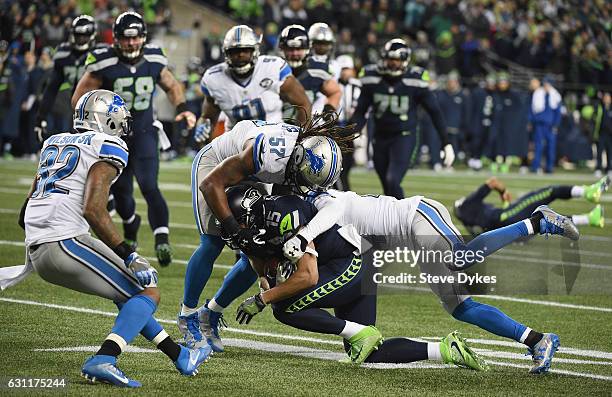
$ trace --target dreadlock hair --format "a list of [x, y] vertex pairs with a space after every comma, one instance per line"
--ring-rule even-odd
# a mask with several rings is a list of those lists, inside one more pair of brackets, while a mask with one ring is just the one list
[[[338, 145], [342, 152], [352, 152], [354, 149], [351, 143], [361, 135], [355, 128], [356, 124], [351, 124], [344, 126], [338, 125], [339, 113], [332, 111], [327, 112], [317, 113], [306, 119], [303, 124], [293, 118], [287, 120], [288, 123], [299, 126], [300, 130], [297, 141], [298, 143], [309, 137], [316, 136], [322, 136], [332, 138]], [[301, 107], [296, 107], [301, 111], [306, 111]]]

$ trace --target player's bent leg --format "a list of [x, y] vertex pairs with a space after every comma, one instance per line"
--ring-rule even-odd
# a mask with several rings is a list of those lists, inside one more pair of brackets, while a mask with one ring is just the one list
[[223, 240], [218, 236], [203, 233], [200, 237], [200, 244], [189, 259], [185, 275], [184, 292], [183, 300], [179, 314], [177, 324], [186, 345], [192, 347], [203, 345], [206, 341], [203, 337], [200, 327], [200, 320], [197, 307], [200, 296], [211, 274], [214, 262], [220, 254], [224, 246]]
[[224, 309], [230, 305], [234, 300], [246, 292], [257, 280], [257, 275], [252, 268], [246, 255], [240, 252], [240, 258], [225, 277], [222, 285], [215, 295], [213, 299], [209, 301], [202, 307], [198, 309], [200, 322], [200, 329], [215, 352], [224, 352], [223, 344], [219, 334], [221, 326], [224, 325], [223, 314]]

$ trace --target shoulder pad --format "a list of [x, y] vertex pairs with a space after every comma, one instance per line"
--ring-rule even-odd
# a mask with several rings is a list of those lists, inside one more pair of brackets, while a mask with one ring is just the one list
[[207, 69], [206, 70], [203, 76], [204, 77], [211, 75], [217, 74], [218, 73], [223, 72], [224, 68], [225, 64], [226, 65], [225, 61], [210, 67]]
[[410, 78], [416, 78], [428, 82], [430, 81], [429, 71], [419, 66], [415, 66], [410, 68], [407, 74], [409, 79]]
[[56, 49], [56, 51], [53, 56], [53, 61], [55, 61], [69, 57], [72, 53], [72, 50], [70, 44], [66, 42], [64, 42], [59, 45]]
[[378, 69], [376, 65], [366, 65], [362, 70], [359, 77], [362, 85], [374, 84], [378, 84], [382, 78], [378, 72]]
[[310, 57], [307, 64], [309, 70], [311, 69], [318, 70], [322, 70], [330, 74], [330, 70], [329, 63], [316, 60], [311, 57]]
[[150, 44], [146, 44], [144, 47], [144, 53], [143, 57], [146, 61], [154, 63], [158, 63], [166, 67], [168, 63], [167, 57], [166, 57], [162, 48], [156, 45]]
[[129, 154], [126, 143], [121, 138], [104, 134], [96, 134], [94, 139], [101, 140], [100, 151], [98, 156], [100, 160], [109, 162], [120, 170], [121, 170], [127, 166]]
[[328, 71], [321, 69], [309, 69], [311, 68], [307, 69], [307, 73], [311, 76], [317, 78], [319, 78], [326, 81], [332, 79], [333, 77]]
[[349, 84], [354, 85], [360, 87], [362, 86], [362, 81], [356, 78], [351, 77], [348, 81]]

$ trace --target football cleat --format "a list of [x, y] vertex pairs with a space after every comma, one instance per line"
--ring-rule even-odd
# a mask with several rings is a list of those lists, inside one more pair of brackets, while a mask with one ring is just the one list
[[528, 348], [528, 354], [532, 356], [533, 362], [533, 366], [529, 372], [533, 374], [541, 374], [546, 373], [549, 371], [553, 357], [560, 345], [559, 337], [555, 334], [551, 333], [545, 333], [540, 341], [532, 348]]
[[183, 341], [187, 347], [192, 349], [201, 347], [206, 344], [200, 329], [200, 323], [199, 316], [197, 311], [187, 316], [181, 316], [182, 308], [182, 303], [181, 305], [181, 309], [178, 316], [177, 323], [179, 330], [183, 337]]
[[171, 247], [168, 243], [162, 243], [157, 245], [156, 245], [155, 249], [158, 262], [162, 267], [168, 266], [172, 261], [173, 255], [173, 251]]
[[607, 175], [600, 179], [600, 180], [593, 184], [585, 187], [584, 196], [587, 200], [593, 203], [599, 203], [601, 199], [601, 196], [603, 192], [607, 191], [610, 184], [610, 179]]
[[557, 213], [547, 206], [545, 205], [540, 205], [532, 214], [540, 213], [543, 217], [540, 221], [540, 234], [543, 235], [555, 234], [564, 236], [572, 240], [578, 240], [580, 235], [578, 229], [569, 217], [564, 216]]
[[134, 388], [141, 387], [141, 383], [135, 380], [130, 379], [116, 366], [117, 358], [113, 356], [101, 355], [94, 355], [85, 362], [82, 368], [81, 375], [92, 383], [100, 382], [103, 383], [107, 383], [121, 387], [125, 387]]
[[378, 349], [379, 346], [383, 343], [384, 339], [382, 335], [378, 329], [371, 325], [366, 327], [350, 338], [347, 341], [350, 346], [350, 349], [348, 353], [352, 362], [359, 365], [365, 361], [373, 351]]
[[212, 347], [213, 351], [219, 353], [224, 351], [224, 347], [221, 339], [219, 333], [221, 327], [228, 327], [222, 315], [224, 314], [210, 310], [206, 305], [208, 300], [205, 305], [198, 309], [200, 325], [203, 334], [206, 338], [208, 344]]
[[198, 372], [198, 368], [202, 363], [207, 362], [212, 354], [212, 348], [207, 345], [198, 348], [192, 349], [179, 345], [181, 349], [178, 359], [174, 362], [177, 369], [182, 375], [191, 376], [195, 376]]
[[458, 331], [454, 331], [442, 339], [440, 343], [440, 350], [444, 364], [453, 364], [460, 367], [471, 369], [478, 371], [487, 371], [489, 368], [488, 364], [475, 352], [471, 349], [466, 340]]
[[599, 204], [597, 206], [590, 211], [587, 215], [590, 227], [591, 226], [602, 228], [604, 227], [605, 220], [603, 207]]

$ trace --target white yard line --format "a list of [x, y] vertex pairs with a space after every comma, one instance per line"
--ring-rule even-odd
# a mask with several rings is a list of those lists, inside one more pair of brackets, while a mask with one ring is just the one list
[[[228, 338], [224, 338], [225, 344], [229, 346], [241, 347], [260, 351], [281, 353], [299, 356], [337, 361], [347, 356], [340, 352], [316, 349], [301, 346], [285, 345], [265, 342]], [[114, 317], [116, 313], [77, 307], [60, 305], [33, 301], [7, 298], [0, 298], [0, 301], [44, 307]], [[446, 365], [425, 363], [411, 363], [407, 364], [365, 364], [366, 367], [381, 369], [412, 368], [446, 368]], [[556, 369], [550, 371], [556, 373], [601, 380], [612, 381], [612, 376], [607, 376], [581, 372]], [[259, 336], [270, 336], [293, 340], [304, 340], [321, 342], [325, 340], [272, 333], [258, 333], [252, 333]], [[530, 368], [529, 365], [497, 361], [488, 361], [489, 364], [507, 367], [522, 368]], [[70, 351], [94, 351], [95, 347], [86, 346], [84, 347], [64, 348]], [[508, 358], [506, 352], [497, 353], [486, 349], [487, 355], [502, 358]], [[176, 321], [157, 319], [161, 323], [174, 324]], [[138, 352], [143, 352], [143, 348], [136, 348]], [[227, 330], [231, 332], [236, 332], [235, 328]], [[63, 351], [56, 349], [42, 351]], [[335, 346], [340, 344], [334, 342]]]

